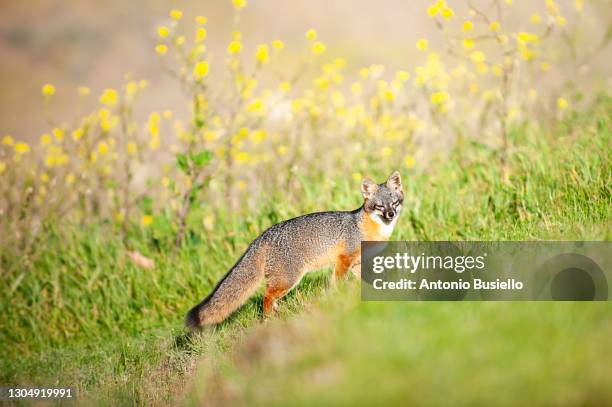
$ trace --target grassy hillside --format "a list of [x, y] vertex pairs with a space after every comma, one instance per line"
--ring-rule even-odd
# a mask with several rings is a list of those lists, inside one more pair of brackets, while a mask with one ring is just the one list
[[[2, 257], [10, 271], [0, 290], [0, 306], [3, 311], [0, 333], [0, 383], [75, 385], [84, 400], [161, 404], [179, 400], [252, 404], [309, 404], [320, 402], [352, 405], [350, 401], [443, 404], [451, 400], [461, 402], [522, 404], [528, 401], [556, 404], [611, 404], [612, 392], [605, 382], [611, 373], [612, 352], [608, 348], [612, 307], [607, 303], [361, 303], [357, 281], [348, 281], [335, 292], [327, 287], [328, 270], [308, 276], [282, 303], [280, 315], [262, 323], [260, 293], [224, 324], [194, 336], [184, 335], [181, 322], [186, 311], [206, 294], [260, 232], [275, 222], [310, 211], [351, 209], [360, 205], [359, 182], [348, 177], [318, 178], [300, 175], [301, 195], [287, 198], [280, 189], [260, 198], [260, 210], [240, 218], [218, 209], [214, 230], [191, 234], [182, 249], [174, 251], [172, 238], [149, 229], [130, 229], [125, 244], [111, 226], [102, 223], [85, 228], [56, 221], [43, 225], [32, 254]], [[474, 142], [460, 145], [450, 154], [403, 172], [407, 201], [393, 239], [452, 240], [611, 239], [610, 99], [602, 98], [589, 112], [565, 120], [550, 131], [528, 124], [513, 129], [509, 181], [502, 180], [494, 150]], [[157, 266], [151, 270], [136, 267], [125, 255], [126, 246], [154, 259]], [[388, 174], [374, 173], [369, 175], [379, 180]]]

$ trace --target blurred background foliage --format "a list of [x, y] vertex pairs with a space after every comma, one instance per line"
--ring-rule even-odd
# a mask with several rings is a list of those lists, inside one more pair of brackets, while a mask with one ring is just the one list
[[[290, 6], [286, 4], [231, 2], [200, 6], [185, 1], [183, 8], [161, 13], [162, 3], [131, 4], [45, 2], [34, 11], [26, 4], [7, 5], [2, 32], [6, 89], [1, 114], [8, 132], [3, 136], [0, 154], [3, 245], [27, 252], [41, 224], [58, 217], [86, 223], [101, 218], [118, 227], [125, 239], [130, 226], [152, 227], [162, 235], [173, 235], [177, 247], [193, 227], [215, 227], [214, 208], [252, 209], [262, 196], [281, 187], [289, 200], [300, 193], [299, 176], [346, 174], [358, 181], [367, 172], [426, 167], [433, 156], [448, 154], [451, 147], [474, 141], [494, 149], [505, 180], [509, 178], [507, 162], [514, 149], [509, 135], [512, 126], [551, 126], [556, 119], [590, 104], [597, 89], [607, 88], [610, 23], [600, 11], [606, 4], [546, 1], [541, 4], [515, 4], [511, 1], [498, 1], [450, 5], [443, 1], [422, 5], [392, 2], [374, 7], [370, 3]], [[194, 225], [194, 209], [208, 213]], [[36, 107], [42, 92], [42, 107]]]
[[[383, 180], [393, 168], [401, 171], [406, 187], [406, 208], [396, 239], [610, 239], [610, 17], [608, 1], [558, 1], [525, 2], [506, 0], [455, 2], [358, 1], [252, 2], [138, 1], [82, 1], [2, 2], [0, 21], [0, 86], [0, 265], [3, 280], [0, 301], [5, 316], [0, 331], [3, 381], [9, 383], [60, 377], [82, 389], [103, 388], [103, 397], [164, 403], [183, 390], [181, 375], [194, 372], [193, 354], [212, 348], [213, 365], [226, 363], [224, 353], [259, 317], [258, 296], [213, 335], [190, 342], [179, 335], [182, 315], [197, 300], [204, 296], [254, 237], [273, 223], [311, 211], [352, 209], [360, 205], [359, 183], [364, 175]], [[324, 277], [307, 279], [289, 299], [288, 316], [308, 305], [308, 296], [323, 295]], [[610, 315], [604, 306], [590, 315], [589, 326], [596, 327]], [[574, 315], [571, 306], [552, 323], [565, 328], [563, 315]], [[408, 312], [401, 318], [406, 324], [421, 323]], [[250, 397], [247, 386], [231, 398]], [[395, 339], [405, 334], [386, 326]], [[587, 377], [583, 386], [601, 386]], [[233, 386], [231, 378], [211, 378]], [[512, 305], [500, 305], [510, 316]], [[227, 397], [223, 388], [214, 397]], [[504, 346], [501, 337], [490, 340]]]

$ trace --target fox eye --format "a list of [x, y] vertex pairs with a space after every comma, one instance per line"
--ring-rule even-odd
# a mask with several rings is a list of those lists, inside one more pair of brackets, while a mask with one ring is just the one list
[[396, 200], [392, 205], [395, 207], [400, 205], [401, 201], [400, 203], [400, 200]]
[[374, 205], [374, 209], [379, 210], [384, 210], [384, 206], [383, 205], [377, 204], [378, 205]]

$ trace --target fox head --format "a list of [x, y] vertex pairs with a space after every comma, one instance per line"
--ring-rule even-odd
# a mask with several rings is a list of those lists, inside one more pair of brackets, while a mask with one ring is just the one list
[[364, 200], [364, 210], [368, 213], [379, 218], [383, 223], [388, 224], [394, 221], [399, 215], [403, 202], [403, 195], [401, 179], [400, 175], [398, 171], [394, 171], [389, 177], [387, 181], [381, 184], [377, 184], [373, 181], [367, 178], [362, 181], [361, 189]]

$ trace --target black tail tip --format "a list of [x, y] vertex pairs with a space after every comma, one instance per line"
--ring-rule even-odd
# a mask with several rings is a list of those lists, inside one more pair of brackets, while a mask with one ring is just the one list
[[185, 318], [185, 324], [187, 328], [193, 330], [197, 329], [201, 327], [201, 322], [199, 316], [199, 309], [196, 305], [196, 307], [192, 308], [187, 314]]

